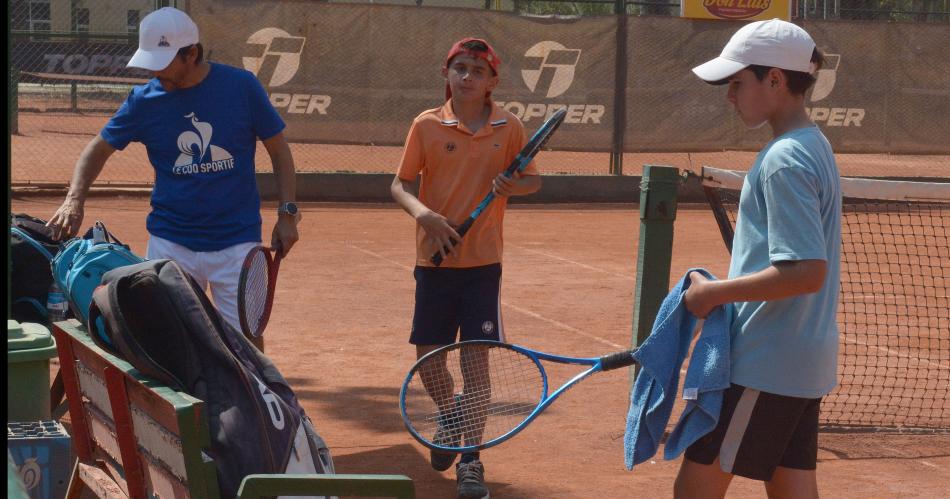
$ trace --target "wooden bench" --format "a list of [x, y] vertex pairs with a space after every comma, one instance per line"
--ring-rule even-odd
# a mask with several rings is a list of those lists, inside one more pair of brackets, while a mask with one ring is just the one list
[[[99, 348], [76, 320], [57, 322], [53, 327], [68, 404], [73, 445], [77, 460], [67, 492], [67, 499], [78, 498], [85, 489], [102, 498], [220, 498], [215, 464], [205, 451], [210, 447], [210, 435], [205, 405], [202, 401], [142, 376], [131, 364]], [[273, 475], [248, 475], [242, 483], [237, 496], [242, 499], [270, 496], [368, 496], [413, 499], [415, 495], [412, 479], [399, 475], [304, 475], [277, 474]]]

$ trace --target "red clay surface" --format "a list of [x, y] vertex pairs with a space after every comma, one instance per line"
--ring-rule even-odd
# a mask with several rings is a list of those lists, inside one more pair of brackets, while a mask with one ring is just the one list
[[[14, 183], [69, 183], [75, 163], [84, 147], [109, 119], [108, 114], [82, 114], [59, 112], [37, 113], [20, 112], [19, 117], [19, 134], [11, 136], [12, 157], [11, 178]], [[330, 172], [372, 172], [394, 173], [401, 157], [402, 147], [374, 146], [359, 146], [292, 143], [291, 148], [299, 171]], [[876, 177], [890, 176], [913, 177], [950, 177], [950, 156], [928, 155], [840, 154], [836, 157], [842, 175]], [[754, 159], [755, 152], [726, 151], [707, 153], [626, 153], [623, 159], [624, 175], [641, 175], [643, 164], [666, 165], [698, 172], [703, 165], [747, 171]], [[155, 179], [143, 145], [135, 143], [112, 157], [99, 178], [99, 183], [149, 183]], [[605, 175], [609, 173], [609, 154], [544, 151], [537, 157], [543, 174], [566, 174]], [[271, 165], [263, 146], [258, 144], [257, 165], [259, 171], [270, 171]]]
[[[283, 263], [275, 307], [267, 335], [267, 353], [292, 384], [303, 405], [330, 446], [339, 473], [400, 473], [414, 478], [419, 498], [454, 498], [455, 473], [435, 471], [428, 465], [428, 452], [403, 429], [398, 407], [398, 390], [415, 354], [407, 341], [413, 301], [413, 221], [395, 206], [303, 204], [302, 240]], [[509, 341], [552, 353], [592, 357], [630, 345], [639, 220], [637, 206], [591, 206], [512, 207], [507, 218], [503, 311]], [[566, 394], [519, 436], [482, 454], [492, 498], [588, 498], [671, 497], [678, 461], [662, 461], [662, 454], [629, 472], [624, 469], [622, 437], [630, 393], [627, 373], [615, 372], [592, 377]], [[946, 497], [950, 474], [950, 435], [821, 434], [818, 477], [823, 496], [839, 498]], [[688, 267], [705, 267], [718, 276], [726, 276], [728, 259], [709, 210], [682, 206], [676, 220], [671, 285]], [[149, 208], [146, 198], [100, 197], [89, 199], [84, 227], [99, 219], [141, 255], [146, 247], [145, 217]], [[47, 219], [59, 204], [59, 198], [13, 198], [11, 209]], [[736, 478], [729, 497], [765, 497], [761, 483]], [[575, 370], [554, 368], [552, 384], [558, 385]], [[269, 232], [275, 210], [273, 204], [265, 206], [265, 232]]]

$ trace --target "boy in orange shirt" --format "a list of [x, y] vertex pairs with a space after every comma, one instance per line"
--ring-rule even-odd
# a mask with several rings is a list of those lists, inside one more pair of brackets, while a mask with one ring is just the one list
[[[482, 39], [466, 38], [455, 43], [448, 53], [441, 73], [446, 81], [446, 102], [441, 107], [425, 111], [415, 118], [409, 132], [400, 166], [391, 187], [392, 196], [417, 222], [417, 259], [414, 275], [416, 282], [415, 306], [410, 342], [416, 346], [417, 359], [438, 348], [455, 342], [458, 334], [462, 341], [475, 339], [504, 340], [500, 309], [500, 294], [502, 247], [502, 224], [508, 196], [532, 194], [540, 188], [541, 180], [534, 162], [510, 179], [502, 174], [527, 142], [523, 125], [517, 117], [495, 105], [489, 97], [499, 81], [498, 70], [501, 62], [490, 45]], [[463, 454], [456, 469], [460, 499], [490, 497], [483, 478], [483, 468], [477, 452]], [[491, 189], [499, 198], [485, 209], [462, 239], [455, 230]], [[456, 455], [432, 451], [432, 467], [443, 472], [453, 464]], [[453, 394], [431, 394], [444, 414], [451, 414], [457, 396]], [[439, 430], [447, 444], [457, 445], [462, 436], [447, 428]], [[441, 266], [436, 268], [428, 259], [438, 251], [444, 256]], [[411, 186], [421, 172], [418, 198], [411, 193]]]

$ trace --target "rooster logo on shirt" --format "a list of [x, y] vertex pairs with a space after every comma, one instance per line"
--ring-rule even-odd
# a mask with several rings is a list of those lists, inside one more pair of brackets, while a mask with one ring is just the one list
[[214, 172], [232, 169], [234, 165], [233, 156], [226, 150], [210, 143], [213, 133], [213, 126], [209, 123], [200, 121], [194, 113], [189, 113], [183, 117], [190, 119], [193, 130], [185, 131], [177, 138], [177, 144], [180, 154], [176, 160], [173, 172], [180, 175]]

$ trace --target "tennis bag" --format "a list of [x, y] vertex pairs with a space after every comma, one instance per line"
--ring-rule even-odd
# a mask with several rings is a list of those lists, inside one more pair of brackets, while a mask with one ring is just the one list
[[[288, 383], [271, 362], [219, 314], [195, 280], [172, 260], [158, 259], [111, 270], [104, 275], [101, 286], [95, 290], [90, 311], [91, 329], [105, 329], [91, 337], [102, 347], [125, 359], [145, 375], [204, 401], [212, 440], [209, 453], [216, 463], [221, 497], [235, 497], [243, 477], [255, 473], [334, 473], [334, 468], [329, 449], [313, 427]], [[110, 344], [103, 343], [101, 336], [109, 337]]]
[[52, 271], [53, 277], [66, 296], [73, 315], [84, 324], [88, 324], [88, 310], [92, 299], [93, 291], [100, 283], [104, 273], [115, 268], [143, 262], [144, 259], [135, 254], [112, 234], [108, 232], [103, 224], [97, 221], [82, 238], [74, 238], [67, 242], [52, 261]]
[[52, 238], [50, 230], [45, 225], [46, 221], [24, 214], [13, 214], [10, 219], [11, 307], [12, 318], [20, 322], [48, 324], [48, 315], [46, 307], [47, 295], [53, 281], [50, 263], [59, 250], [59, 243]]

